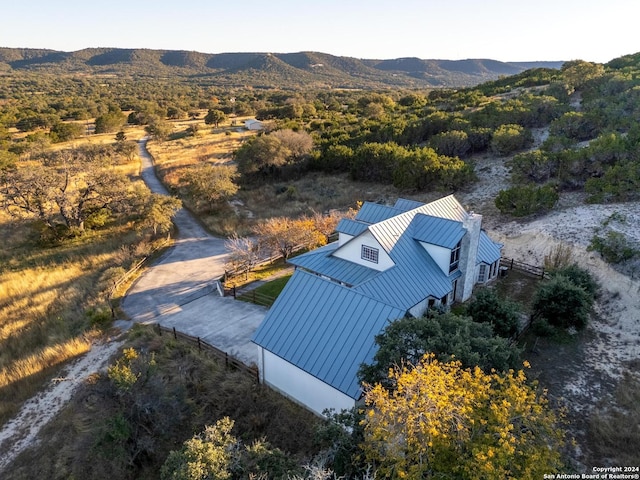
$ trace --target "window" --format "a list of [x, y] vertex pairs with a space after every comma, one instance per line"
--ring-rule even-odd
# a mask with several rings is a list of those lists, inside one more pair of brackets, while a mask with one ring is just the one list
[[487, 265], [483, 263], [483, 264], [480, 265], [479, 270], [478, 283], [482, 283], [486, 282], [487, 278], [486, 279], [487, 271]]
[[361, 256], [362, 259], [375, 263], [378, 263], [378, 253], [379, 253], [378, 249], [364, 245], [362, 245]]
[[451, 273], [457, 270], [458, 269], [460, 257], [461, 241], [454, 247], [451, 252], [449, 273]]

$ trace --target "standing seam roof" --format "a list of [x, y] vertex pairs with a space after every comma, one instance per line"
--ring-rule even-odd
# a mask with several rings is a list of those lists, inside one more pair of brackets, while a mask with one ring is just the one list
[[[264, 348], [354, 399], [358, 399], [362, 393], [357, 377], [357, 372], [361, 364], [371, 362], [376, 349], [375, 338], [388, 322], [405, 316], [404, 310], [367, 297], [358, 292], [304, 271], [297, 270], [254, 334], [253, 341]], [[299, 310], [301, 297], [305, 299], [303, 312]]]

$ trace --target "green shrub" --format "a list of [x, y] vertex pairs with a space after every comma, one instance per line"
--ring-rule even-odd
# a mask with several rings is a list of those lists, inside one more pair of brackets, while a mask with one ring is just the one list
[[598, 284], [588, 270], [585, 269], [574, 263], [565, 267], [557, 269], [552, 272], [553, 275], [559, 275], [567, 277], [571, 282], [585, 290], [591, 297], [595, 297], [598, 291]]
[[507, 339], [495, 336], [491, 324], [474, 322], [472, 318], [448, 313], [439, 313], [430, 311], [427, 316], [419, 318], [405, 318], [397, 320], [388, 325], [381, 334], [376, 336], [376, 342], [379, 347], [371, 365], [361, 365], [359, 372], [360, 379], [369, 384], [386, 381], [389, 368], [395, 365], [410, 364], [417, 364], [425, 353], [433, 353], [443, 362], [449, 361], [453, 358], [462, 362], [463, 366], [471, 368], [478, 366], [487, 372], [492, 369], [503, 370], [517, 367], [520, 352], [516, 346], [510, 345]]
[[587, 249], [589, 251], [595, 251], [601, 254], [604, 260], [609, 263], [616, 264], [632, 259], [639, 253], [637, 249], [633, 247], [627, 237], [622, 233], [615, 231], [609, 231], [604, 237], [594, 235]]
[[510, 214], [517, 217], [526, 216], [535, 213], [540, 213], [552, 209], [560, 197], [553, 186], [549, 185], [538, 187], [531, 185], [513, 187], [509, 189], [500, 191], [497, 196], [495, 202], [496, 207], [503, 213]]
[[513, 336], [518, 332], [519, 326], [519, 319], [518, 304], [507, 300], [503, 300], [498, 297], [494, 290], [488, 289], [483, 289], [478, 291], [473, 300], [468, 304], [466, 313], [473, 318], [474, 321], [481, 323], [488, 323], [492, 325], [495, 333], [499, 336], [509, 338]]
[[547, 282], [541, 283], [535, 294], [532, 307], [534, 319], [544, 319], [551, 325], [563, 328], [573, 327], [579, 329], [585, 328], [588, 321], [593, 299], [584, 289], [571, 281], [568, 277], [561, 275], [555, 275]]
[[494, 132], [491, 143], [491, 147], [494, 152], [501, 156], [506, 156], [530, 146], [533, 142], [533, 137], [530, 130], [526, 129], [520, 125], [516, 124], [507, 124], [499, 126]]

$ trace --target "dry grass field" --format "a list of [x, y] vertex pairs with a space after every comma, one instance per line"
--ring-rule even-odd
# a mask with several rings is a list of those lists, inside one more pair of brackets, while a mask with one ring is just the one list
[[[4, 424], [19, 408], [22, 403], [43, 387], [45, 383], [66, 362], [87, 352], [105, 317], [110, 318], [108, 295], [114, 276], [150, 250], [151, 246], [140, 242], [140, 237], [129, 224], [117, 225], [89, 232], [80, 237], [68, 240], [58, 246], [43, 246], [38, 241], [38, 234], [33, 220], [11, 218], [3, 210], [0, 214], [0, 242], [3, 247], [0, 251], [0, 425]], [[116, 167], [135, 179], [140, 168], [137, 157], [130, 162]], [[92, 142], [108, 140], [106, 135], [101, 138], [91, 138]], [[82, 143], [76, 140], [73, 145]]]

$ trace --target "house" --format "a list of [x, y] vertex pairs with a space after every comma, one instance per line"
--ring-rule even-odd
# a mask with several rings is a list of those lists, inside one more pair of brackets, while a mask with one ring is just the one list
[[376, 350], [375, 337], [392, 321], [407, 316], [419, 317], [429, 308], [468, 300], [476, 284], [489, 282], [497, 277], [502, 245], [493, 242], [481, 228], [481, 216], [465, 210], [452, 195], [427, 204], [401, 199], [391, 206], [365, 202], [354, 219], [342, 219], [337, 228], [340, 238], [335, 242], [290, 260], [296, 267], [295, 272], [255, 333], [253, 339], [259, 349], [259, 368], [262, 381], [320, 415], [325, 408], [352, 409], [363, 394], [356, 374], [361, 364], [371, 362]]
[[246, 129], [251, 130], [262, 130], [264, 127], [262, 122], [255, 119], [249, 119], [244, 121], [244, 125]]

